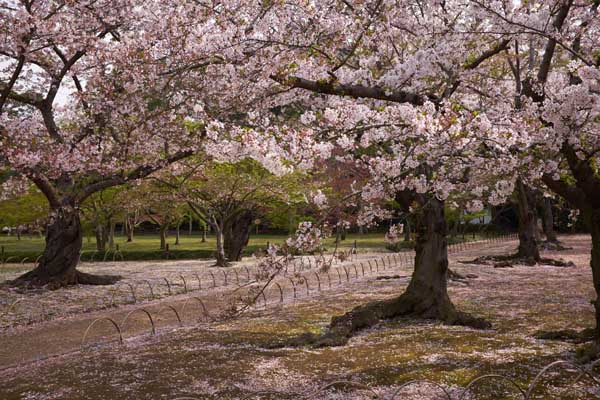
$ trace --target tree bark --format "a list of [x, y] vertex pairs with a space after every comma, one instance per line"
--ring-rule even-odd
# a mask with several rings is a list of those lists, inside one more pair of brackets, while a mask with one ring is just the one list
[[131, 217], [128, 216], [125, 221], [125, 231], [127, 239], [127, 242], [131, 242], [133, 241], [134, 231], [134, 222], [132, 222]]
[[536, 220], [536, 216], [534, 208], [533, 196], [530, 189], [519, 179], [517, 182], [517, 201], [519, 217], [518, 228], [519, 245], [517, 254], [516, 256], [525, 260], [527, 264], [533, 265], [541, 261], [541, 259], [536, 238], [536, 233], [537, 227]]
[[558, 243], [558, 238], [556, 233], [554, 229], [554, 220], [552, 206], [552, 201], [549, 197], [544, 197], [541, 202], [542, 216], [542, 225], [544, 233], [546, 237], [546, 241], [553, 243]]
[[207, 234], [207, 228], [205, 224], [202, 231], [202, 233], [201, 242], [204, 243], [206, 242]]
[[110, 219], [109, 220], [109, 236], [108, 240], [109, 248], [112, 252], [113, 251], [115, 250], [115, 239], [114, 241], [115, 233], [115, 222]]
[[593, 285], [597, 298], [592, 301], [595, 308], [595, 332], [596, 342], [600, 343], [600, 209], [591, 209], [582, 210], [583, 217], [586, 224], [590, 230], [592, 238], [592, 245], [590, 266], [592, 270]]
[[46, 231], [46, 247], [37, 267], [33, 270], [21, 276], [11, 283], [18, 285], [47, 286], [52, 289], [74, 284], [111, 284], [119, 280], [120, 276], [96, 276], [77, 271], [82, 243], [83, 235], [78, 211], [73, 206], [63, 206], [54, 210]]
[[226, 267], [228, 266], [225, 253], [224, 246], [224, 241], [223, 226], [215, 225], [214, 227], [216, 239], [216, 266], [221, 267]]
[[159, 229], [160, 235], [160, 248], [161, 250], [165, 250], [166, 248], [166, 231], [168, 227], [168, 225], [164, 224], [166, 225], [161, 225]]
[[360, 306], [341, 316], [332, 318], [329, 332], [318, 341], [318, 345], [337, 345], [344, 344], [356, 331], [372, 326], [382, 319], [388, 319], [403, 316], [440, 320], [448, 324], [467, 325], [479, 328], [489, 328], [490, 324], [482, 320], [456, 310], [447, 293], [448, 258], [447, 247], [447, 228], [444, 212], [444, 203], [435, 198], [429, 198], [420, 200], [421, 208], [416, 218], [416, 245], [415, 268], [408, 286], [404, 293], [400, 296], [392, 299], [374, 302]]
[[101, 252], [105, 252], [106, 250], [106, 243], [105, 238], [104, 227], [102, 224], [98, 224], [95, 229], [96, 245], [97, 251]]
[[242, 258], [242, 254], [249, 241], [249, 236], [253, 218], [251, 211], [245, 211], [232, 220], [225, 230], [224, 241], [225, 252], [228, 260], [231, 261], [240, 261]]

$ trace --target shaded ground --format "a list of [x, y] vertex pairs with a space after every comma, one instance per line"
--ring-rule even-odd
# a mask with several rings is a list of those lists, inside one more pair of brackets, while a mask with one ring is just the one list
[[[321, 386], [337, 380], [350, 380], [370, 385], [379, 395], [389, 398], [398, 386], [413, 379], [429, 379], [440, 383], [457, 398], [461, 387], [477, 376], [487, 373], [496, 373], [512, 378], [525, 387], [543, 366], [559, 359], [571, 359], [573, 344], [532, 339], [531, 335], [538, 329], [586, 328], [593, 320], [593, 309], [589, 302], [593, 295], [589, 265], [589, 240], [582, 236], [560, 238], [574, 249], [556, 254], [547, 251], [547, 256], [559, 256], [576, 262], [576, 268], [524, 267], [505, 269], [457, 264], [457, 259], [468, 259], [478, 255], [507, 253], [515, 249], [516, 241], [496, 246], [491, 249], [470, 250], [451, 257], [451, 267], [459, 273], [478, 275], [467, 284], [450, 283], [451, 297], [460, 309], [488, 318], [495, 327], [489, 331], [476, 331], [466, 328], [406, 320], [389, 321], [359, 335], [344, 347], [324, 349], [267, 349], [287, 337], [308, 331], [320, 332], [333, 316], [364, 302], [396, 295], [406, 286], [407, 279], [376, 279], [377, 275], [410, 275], [409, 265], [362, 276], [359, 266], [359, 275], [339, 284], [337, 273], [333, 273], [333, 288], [318, 292], [312, 280], [308, 297], [300, 292], [295, 302], [288, 293], [283, 305], [278, 305], [277, 293], [269, 293], [270, 304], [266, 310], [255, 310], [240, 318], [172, 330], [164, 321], [157, 337], [137, 336], [124, 344], [92, 349], [4, 371], [0, 386], [0, 399], [171, 399], [187, 396], [198, 399], [240, 399], [262, 390], [278, 392], [261, 397], [276, 399], [299, 398], [298, 393], [309, 394]], [[582, 380], [568, 393], [563, 392], [574, 373], [558, 372], [538, 388], [536, 398], [594, 399], [600, 397], [600, 392], [589, 380]], [[45, 329], [58, 338], [69, 337], [50, 328], [63, 320], [6, 330], [1, 340], [4, 347], [10, 338]], [[515, 398], [496, 381], [486, 381], [480, 386], [479, 395], [468, 398], [492, 399]], [[437, 399], [435, 387], [419, 384], [399, 394], [398, 399]], [[341, 392], [329, 391], [314, 398], [331, 399], [370, 398], [367, 391], [339, 388]], [[161, 307], [165, 300], [176, 304], [187, 296], [183, 294], [147, 303], [147, 307]], [[205, 296], [212, 310], [217, 310], [220, 303], [217, 289]], [[87, 315], [78, 314], [64, 320], [72, 324]], [[121, 313], [133, 306], [122, 306], [111, 313]], [[90, 341], [101, 340], [96, 333]]]

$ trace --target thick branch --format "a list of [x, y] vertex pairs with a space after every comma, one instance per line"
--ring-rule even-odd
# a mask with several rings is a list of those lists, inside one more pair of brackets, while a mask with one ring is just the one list
[[298, 77], [285, 77], [277, 75], [271, 75], [270, 78], [283, 85], [293, 88], [299, 88], [311, 91], [317, 93], [342, 96], [346, 96], [356, 98], [367, 98], [388, 101], [398, 103], [407, 103], [415, 105], [423, 105], [427, 100], [437, 104], [440, 100], [435, 94], [424, 95], [400, 90], [400, 91], [391, 92], [385, 89], [378, 87], [369, 87], [361, 85], [341, 84], [337, 82], [313, 81]]
[[171, 164], [193, 155], [193, 151], [182, 151], [168, 158], [159, 165], [147, 165], [139, 167], [127, 174], [116, 175], [102, 179], [85, 187], [81, 195], [77, 197], [78, 204], [82, 202], [91, 195], [99, 191], [112, 187], [124, 184], [130, 181], [144, 178], [161, 169], [164, 164]]

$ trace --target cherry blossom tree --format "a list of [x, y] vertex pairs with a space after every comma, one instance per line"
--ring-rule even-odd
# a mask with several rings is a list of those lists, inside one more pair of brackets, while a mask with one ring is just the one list
[[[488, 323], [456, 310], [447, 293], [447, 230], [444, 215], [444, 201], [453, 190], [473, 193], [472, 209], [483, 205], [476, 197], [485, 196], [501, 199], [512, 192], [499, 185], [476, 194], [472, 185], [482, 181], [476, 177], [496, 168], [510, 170], [514, 165], [490, 165], [478, 153], [484, 145], [494, 146], [487, 138], [500, 134], [481, 113], [478, 86], [481, 74], [491, 74], [496, 65], [487, 61], [508, 48], [509, 41], [504, 34], [478, 33], [487, 22], [472, 14], [472, 5], [466, 1], [380, 1], [357, 2], [332, 0], [319, 2], [289, 1], [267, 5], [249, 16], [245, 45], [250, 61], [237, 68], [239, 75], [255, 75], [254, 92], [265, 94], [254, 102], [264, 109], [280, 109], [285, 116], [295, 112], [299, 114], [298, 123], [314, 131], [325, 141], [334, 143], [349, 160], [367, 168], [371, 177], [369, 183], [358, 190], [364, 203], [385, 198], [396, 199], [405, 211], [415, 214], [417, 235], [415, 270], [406, 292], [396, 298], [359, 307], [342, 317], [333, 319], [330, 335], [343, 338], [380, 319], [404, 315], [438, 319], [450, 323], [487, 327]], [[379, 213], [376, 207], [366, 207], [364, 222]]]
[[[593, 277], [593, 284], [597, 297], [593, 302], [596, 312], [596, 340], [594, 353], [598, 354], [600, 346], [600, 195], [599, 161], [600, 149], [600, 57], [598, 50], [600, 43], [599, 1], [578, 2], [569, 0], [543, 2], [531, 2], [520, 4], [505, 4], [503, 8], [492, 2], [476, 1], [477, 5], [491, 20], [490, 29], [503, 31], [510, 35], [515, 44], [508, 60], [512, 71], [514, 100], [516, 112], [512, 112], [512, 123], [522, 140], [520, 146], [511, 148], [513, 154], [518, 154], [526, 166], [528, 179], [533, 182], [540, 181], [579, 210], [592, 237], [591, 265]], [[496, 106], [489, 109], [489, 116], [497, 116], [508, 109], [507, 102], [498, 98]]]
[[[0, 168], [12, 171], [22, 180], [27, 179], [45, 195], [51, 208], [44, 253], [36, 269], [18, 278], [14, 283], [59, 286], [76, 283], [89, 284], [110, 284], [118, 277], [98, 277], [76, 271], [82, 238], [78, 209], [81, 203], [98, 191], [143, 178], [192, 154], [202, 143], [206, 133], [203, 127], [217, 115], [217, 107], [212, 107], [212, 115], [207, 111], [209, 99], [201, 96], [203, 86], [215, 84], [215, 74], [207, 78], [206, 66], [222, 62], [227, 40], [214, 22], [213, 14], [202, 5], [191, 2], [82, 1], [78, 2], [22, 0], [1, 2], [0, 9], [1, 28], [0, 63]], [[3, 191], [13, 190], [20, 179], [13, 179], [3, 185]], [[187, 117], [200, 121], [194, 128], [184, 122]], [[192, 26], [184, 17], [196, 19]], [[188, 41], [193, 34], [197, 41]]]

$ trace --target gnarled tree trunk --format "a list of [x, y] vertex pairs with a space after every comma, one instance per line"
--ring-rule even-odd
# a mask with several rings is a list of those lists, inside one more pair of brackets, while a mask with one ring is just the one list
[[533, 265], [539, 262], [541, 259], [536, 238], [536, 232], [537, 228], [535, 208], [534, 207], [533, 194], [529, 188], [520, 180], [518, 180], [516, 189], [517, 195], [517, 201], [519, 217], [518, 230], [519, 243], [517, 257], [525, 260], [527, 264]]
[[421, 207], [416, 218], [416, 245], [415, 268], [408, 286], [404, 293], [398, 297], [387, 300], [369, 303], [358, 307], [342, 316], [333, 318], [330, 327], [330, 331], [318, 342], [323, 345], [335, 345], [344, 344], [353, 333], [361, 329], [372, 326], [382, 319], [387, 319], [404, 316], [428, 319], [437, 319], [449, 324], [469, 325], [480, 328], [486, 328], [491, 326], [482, 319], [474, 318], [456, 310], [447, 293], [448, 256], [447, 249], [447, 227], [444, 212], [444, 202], [434, 198], [425, 198], [419, 195]]
[[78, 210], [72, 206], [63, 206], [53, 211], [46, 232], [46, 247], [37, 267], [33, 270], [17, 278], [12, 284], [41, 286], [48, 285], [51, 289], [74, 284], [112, 284], [121, 278], [117, 276], [97, 276], [79, 272], [76, 268], [79, 262], [80, 253], [82, 246], [82, 239], [83, 235]]
[[242, 254], [249, 241], [250, 230], [253, 218], [252, 212], [248, 211], [245, 211], [232, 220], [225, 229], [224, 242], [224, 248], [228, 261], [240, 261], [242, 257]]

